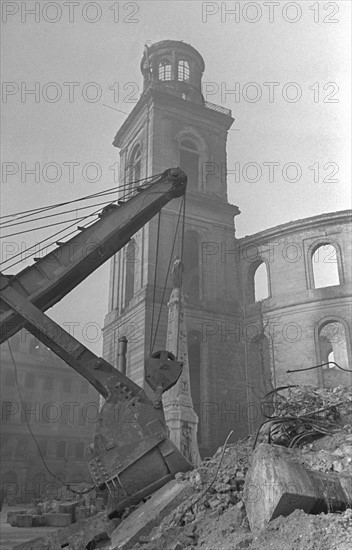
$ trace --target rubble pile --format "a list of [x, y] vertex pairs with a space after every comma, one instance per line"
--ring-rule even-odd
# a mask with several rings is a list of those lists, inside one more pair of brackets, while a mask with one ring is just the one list
[[[60, 537], [46, 539], [34, 546], [21, 546], [21, 550], [53, 550], [62, 547], [72, 550], [103, 548], [107, 550], [234, 550], [346, 550], [352, 548], [352, 390], [345, 388], [323, 389], [310, 386], [298, 386], [276, 394], [273, 418], [289, 419], [290, 427], [286, 426], [287, 438], [278, 421], [279, 430], [272, 430], [269, 421], [257, 433], [239, 441], [219, 448], [213, 457], [204, 460], [199, 467], [187, 473], [177, 474], [172, 489], [160, 490], [160, 498], [153, 504], [156, 493], [137, 506], [125, 510], [120, 519], [108, 522], [104, 512], [62, 530]], [[323, 514], [318, 506], [309, 507], [312, 500], [324, 501], [306, 486], [301, 486], [303, 497], [296, 492], [297, 502], [280, 512], [284, 499], [279, 502], [279, 514], [273, 514], [263, 528], [253, 529], [245, 486], [255, 473], [254, 462], [261, 449], [268, 450], [268, 457], [278, 458], [276, 465], [287, 459], [293, 470], [305, 474], [308, 486], [311, 477], [325, 495], [324, 478], [334, 483], [343, 496], [342, 505], [332, 512], [328, 506]], [[307, 417], [314, 420], [319, 429], [312, 434], [312, 423], [301, 420]], [[259, 468], [259, 473], [264, 475], [271, 468]], [[265, 497], [265, 485], [258, 476], [259, 481]], [[281, 445], [273, 441], [274, 435], [280, 438]], [[166, 508], [165, 504], [166, 494], [169, 499]], [[66, 531], [75, 527], [75, 533]], [[292, 446], [292, 438], [296, 438], [296, 443]], [[143, 530], [137, 527], [144, 522]], [[285, 498], [293, 496], [285, 492]], [[303, 511], [308, 505], [309, 513]], [[278, 474], [286, 471], [285, 466]], [[129, 534], [135, 528], [134, 535]]]
[[[350, 390], [341, 386], [330, 389], [311, 386], [288, 386], [270, 393], [274, 396], [274, 413], [267, 416], [268, 420], [262, 426], [258, 434], [259, 440], [263, 440], [263, 436], [267, 437], [268, 442], [290, 447], [294, 447], [308, 441], [340, 431], [343, 425], [352, 431], [352, 396]], [[264, 401], [264, 415], [269, 403]]]
[[[347, 504], [347, 509], [336, 513], [308, 514], [298, 509], [286, 517], [281, 516], [271, 522], [257, 534], [250, 531], [244, 500], [243, 489], [254, 446], [268, 440], [270, 426], [256, 434], [227, 446], [224, 452], [221, 447], [211, 459], [205, 461], [196, 469], [186, 474], [177, 474], [177, 478], [192, 484], [195, 493], [168, 516], [146, 537], [142, 537], [134, 548], [142, 550], [192, 550], [200, 548], [204, 550], [235, 550], [245, 548], [256, 550], [345, 550], [352, 547], [352, 502]], [[285, 390], [276, 396], [273, 417], [290, 418], [289, 437], [284, 436], [284, 429], [277, 430], [275, 445], [279, 442], [288, 446], [293, 437], [310, 432], [312, 424], [295, 420], [309, 415], [318, 425], [330, 428], [304, 437], [288, 452], [291, 460], [303, 465], [309, 470], [321, 472], [332, 472], [348, 476], [352, 475], [352, 389], [342, 387], [325, 389], [309, 386], [299, 386]], [[222, 454], [223, 456], [217, 475], [216, 474]], [[297, 520], [301, 526], [297, 530]]]

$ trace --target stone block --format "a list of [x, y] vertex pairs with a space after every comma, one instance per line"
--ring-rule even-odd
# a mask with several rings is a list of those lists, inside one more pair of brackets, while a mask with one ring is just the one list
[[17, 527], [30, 527], [32, 526], [32, 522], [33, 516], [30, 514], [19, 514], [17, 517]]
[[58, 527], [66, 527], [72, 523], [71, 514], [57, 513], [47, 513], [43, 515], [46, 520], [46, 524], [49, 526]]
[[149, 500], [140, 506], [134, 511], [115, 529], [111, 535], [111, 550], [125, 550], [132, 549], [140, 537], [148, 535], [153, 528], [160, 523], [162, 519], [181, 504], [186, 499], [193, 494], [194, 490], [190, 484], [186, 482], [180, 483], [174, 480], [172, 480], [154, 493]]
[[342, 508], [347, 505], [349, 498], [346, 488], [350, 486], [348, 480], [341, 484], [339, 474], [308, 470], [303, 466], [293, 461], [291, 452], [284, 447], [266, 444], [259, 444], [252, 456], [252, 462], [247, 474], [244, 487], [244, 501], [251, 530], [255, 531], [263, 528], [270, 521], [281, 515], [288, 516], [296, 509], [300, 509], [308, 513], [318, 513]]
[[18, 515], [22, 515], [27, 513], [28, 512], [24, 509], [25, 510], [17, 510], [9, 511], [7, 514], [7, 524], [8, 522], [11, 526], [16, 527], [17, 525], [17, 517]]
[[32, 527], [42, 527], [47, 525], [45, 516], [41, 515], [33, 515], [32, 522]]
[[106, 537], [115, 529], [117, 520], [109, 520], [104, 512], [87, 519], [79, 523], [74, 523], [66, 527], [59, 528], [53, 532], [42, 537], [38, 537], [13, 547], [13, 550], [57, 550], [61, 548], [68, 548], [71, 550], [84, 550], [89, 544], [89, 543], [101, 533]]
[[58, 512], [60, 513], [67, 514], [71, 514], [71, 519], [73, 523], [75, 520], [75, 510], [79, 503], [76, 501], [74, 502], [70, 502], [60, 503], [59, 505]]

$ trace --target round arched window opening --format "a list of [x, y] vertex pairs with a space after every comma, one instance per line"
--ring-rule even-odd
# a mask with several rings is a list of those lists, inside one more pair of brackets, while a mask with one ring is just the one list
[[141, 148], [139, 143], [134, 149], [132, 154], [130, 158], [130, 162], [126, 168], [127, 175], [127, 179], [128, 183], [132, 183], [138, 186], [138, 183], [141, 178]]
[[187, 176], [188, 189], [193, 190], [198, 190], [199, 186], [199, 162], [200, 156], [198, 151], [197, 146], [192, 140], [186, 138], [181, 141], [180, 146], [180, 166]]
[[190, 72], [189, 65], [188, 61], [184, 60], [180, 60], [178, 64], [178, 80], [181, 81], [188, 82], [190, 79]]
[[[352, 381], [352, 376], [351, 372], [346, 372], [350, 369], [348, 353], [349, 339], [344, 325], [341, 321], [333, 320], [324, 323], [320, 328], [318, 334], [318, 338], [321, 364], [323, 364], [322, 371], [324, 387], [334, 387], [340, 385], [349, 385]], [[343, 369], [347, 369], [344, 371], [337, 367], [334, 363]]]
[[311, 258], [313, 275], [313, 286], [315, 289], [333, 286], [340, 285], [340, 281], [338, 263], [337, 249], [332, 243], [326, 243], [318, 246], [313, 250]]
[[160, 81], [170, 81], [172, 76], [171, 69], [171, 64], [169, 60], [165, 59], [164, 59], [162, 60], [161, 60], [158, 66], [158, 77]]

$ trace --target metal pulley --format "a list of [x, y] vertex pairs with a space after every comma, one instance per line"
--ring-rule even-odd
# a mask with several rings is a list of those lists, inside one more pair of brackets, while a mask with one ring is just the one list
[[161, 398], [162, 394], [176, 384], [182, 372], [183, 363], [179, 362], [171, 352], [164, 350], [153, 353], [151, 357], [146, 360], [145, 365], [145, 380], [155, 393], [153, 404], [155, 408], [159, 408], [162, 406], [162, 402]]

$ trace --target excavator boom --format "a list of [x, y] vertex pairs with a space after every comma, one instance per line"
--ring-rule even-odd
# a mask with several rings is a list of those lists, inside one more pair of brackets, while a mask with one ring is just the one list
[[155, 397], [152, 401], [140, 387], [102, 358], [98, 357], [47, 316], [44, 311], [56, 303], [127, 243], [132, 236], [173, 198], [185, 193], [187, 178], [180, 169], [170, 169], [146, 186], [142, 186], [129, 201], [117, 207], [112, 205], [104, 209], [99, 220], [43, 258], [11, 278], [0, 274], [1, 303], [0, 329], [2, 342], [24, 327], [90, 382], [105, 399], [97, 422], [89, 466], [96, 486], [109, 491], [109, 516], [113, 516], [127, 506], [139, 501], [167, 482], [178, 472], [187, 470], [192, 466], [168, 438], [166, 425], [160, 399], [161, 393], [174, 385], [181, 374], [182, 366], [171, 353], [166, 351], [158, 352], [146, 363], [146, 380], [155, 392]]
[[[99, 220], [81, 231], [65, 243], [59, 244], [56, 249], [9, 279], [9, 284], [44, 312], [58, 302], [126, 244], [136, 232], [155, 216], [169, 201], [184, 194], [186, 189], [187, 177], [179, 168], [168, 169], [160, 176], [148, 183], [137, 188], [132, 197], [120, 206], [112, 207], [104, 214], [104, 209]], [[23, 320], [10, 308], [1, 302], [0, 329], [0, 344], [23, 327]]]

